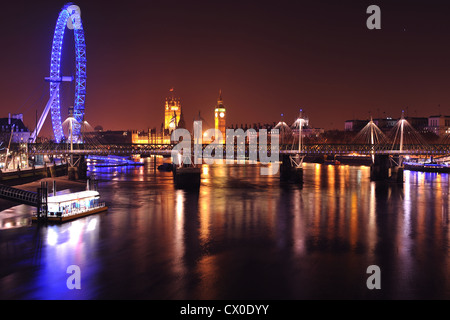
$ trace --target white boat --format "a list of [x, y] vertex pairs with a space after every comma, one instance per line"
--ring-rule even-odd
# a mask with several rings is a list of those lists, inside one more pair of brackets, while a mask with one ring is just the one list
[[[48, 212], [46, 217], [41, 217], [42, 221], [55, 222], [63, 222], [100, 212], [105, 211], [108, 209], [104, 202], [100, 202], [100, 196], [98, 191], [91, 190], [84, 191], [47, 197], [47, 206]], [[39, 219], [35, 214], [32, 218], [33, 221], [38, 221]]]

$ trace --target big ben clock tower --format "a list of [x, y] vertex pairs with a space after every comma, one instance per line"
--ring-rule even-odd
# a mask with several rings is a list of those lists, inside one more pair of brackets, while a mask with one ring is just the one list
[[226, 110], [223, 104], [222, 95], [221, 89], [219, 92], [219, 96], [216, 107], [215, 108], [215, 129], [220, 131], [222, 133], [223, 143], [225, 143], [226, 139]]

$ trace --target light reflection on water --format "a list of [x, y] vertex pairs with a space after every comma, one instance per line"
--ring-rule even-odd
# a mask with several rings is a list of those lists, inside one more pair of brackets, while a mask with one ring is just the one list
[[[197, 193], [174, 189], [171, 172], [155, 172], [151, 161], [140, 167], [103, 168], [95, 172], [102, 198], [109, 206], [108, 212], [58, 225], [41, 226], [29, 225], [0, 231], [0, 298], [75, 299], [108, 298], [155, 299], [222, 299], [387, 298], [450, 298], [448, 209], [449, 175], [433, 174], [406, 171], [404, 186], [369, 182], [369, 167], [335, 166], [305, 164], [303, 187], [281, 185], [277, 176], [260, 176], [259, 165], [212, 165], [203, 167], [201, 188]], [[373, 263], [381, 267], [382, 274], [382, 289], [377, 291], [368, 290], [366, 268]], [[66, 288], [67, 267], [73, 264], [81, 267], [81, 290], [70, 290]], [[23, 217], [24, 205], [10, 210]]]

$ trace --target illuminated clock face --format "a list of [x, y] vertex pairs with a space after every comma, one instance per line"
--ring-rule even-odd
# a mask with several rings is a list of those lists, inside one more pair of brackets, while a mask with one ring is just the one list
[[223, 112], [222, 112], [219, 114], [222, 119], [224, 116], [225, 116]]
[[218, 117], [218, 113], [216, 111], [215, 115], [216, 119]]

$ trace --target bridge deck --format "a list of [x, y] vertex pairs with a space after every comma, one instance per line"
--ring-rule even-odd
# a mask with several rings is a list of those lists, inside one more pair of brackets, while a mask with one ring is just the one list
[[[101, 145], [96, 146], [79, 144], [74, 146], [74, 150], [70, 151], [67, 144], [51, 144], [46, 146], [30, 144], [28, 148], [29, 155], [51, 155], [55, 156], [62, 155], [120, 155], [124, 156], [137, 155], [155, 155], [170, 156], [174, 145], [170, 144], [160, 145], [117, 144]], [[399, 146], [390, 144], [379, 145], [373, 146], [361, 144], [304, 144], [302, 150], [302, 154], [318, 155], [323, 154], [356, 154], [363, 155], [380, 154], [403, 155], [450, 155], [450, 144], [416, 145], [403, 145], [403, 150], [399, 151]], [[264, 145], [250, 146], [247, 144], [243, 146], [234, 145], [234, 152], [243, 152], [247, 153], [251, 150], [267, 150], [268, 152], [277, 151], [283, 154], [298, 154], [298, 146], [292, 145], [279, 145], [276, 149], [271, 147], [271, 145]], [[218, 148], [223, 148], [225, 155], [226, 149], [226, 145], [219, 145]], [[209, 144], [204, 144], [203, 149], [207, 146], [212, 146]], [[190, 150], [194, 150], [193, 144]]]

